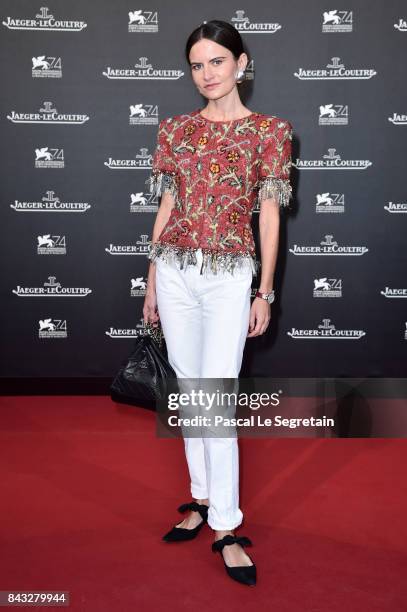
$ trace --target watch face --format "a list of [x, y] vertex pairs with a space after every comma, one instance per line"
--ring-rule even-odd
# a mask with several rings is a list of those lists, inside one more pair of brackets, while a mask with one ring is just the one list
[[266, 300], [269, 304], [273, 303], [275, 296], [274, 292], [269, 294], [261, 294], [259, 291], [258, 293], [258, 297], [262, 297], [261, 298]]

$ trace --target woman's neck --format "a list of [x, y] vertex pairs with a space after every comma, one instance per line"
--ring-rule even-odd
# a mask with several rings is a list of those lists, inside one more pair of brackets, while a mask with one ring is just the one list
[[252, 112], [244, 106], [239, 100], [237, 103], [233, 101], [226, 103], [223, 101], [219, 101], [209, 101], [206, 107], [202, 108], [201, 114], [207, 119], [215, 121], [227, 121], [237, 119]]

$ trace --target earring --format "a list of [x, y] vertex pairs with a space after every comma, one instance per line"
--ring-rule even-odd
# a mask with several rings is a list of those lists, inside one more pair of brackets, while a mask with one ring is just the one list
[[238, 83], [242, 82], [244, 74], [244, 71], [240, 69], [235, 75], [235, 77]]

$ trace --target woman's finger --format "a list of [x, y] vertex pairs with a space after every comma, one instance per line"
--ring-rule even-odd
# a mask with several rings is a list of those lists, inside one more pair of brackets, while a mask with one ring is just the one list
[[253, 309], [252, 308], [250, 315], [249, 326], [249, 330], [252, 331], [254, 329], [255, 325], [255, 313]]
[[256, 322], [256, 324], [253, 330], [251, 331], [250, 336], [255, 336], [259, 335], [260, 329], [261, 329], [261, 325], [262, 323], [260, 319], [257, 319]]

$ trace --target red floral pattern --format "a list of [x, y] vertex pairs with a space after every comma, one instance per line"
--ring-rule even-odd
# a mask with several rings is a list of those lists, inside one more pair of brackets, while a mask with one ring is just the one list
[[202, 117], [199, 109], [187, 114], [179, 115], [160, 121], [156, 149], [153, 156], [151, 173], [147, 181], [151, 192], [159, 196], [166, 190], [173, 195], [175, 204], [169, 218], [158, 239], [151, 247], [148, 257], [153, 261], [158, 257], [177, 261], [181, 268], [196, 264], [196, 250], [201, 247], [203, 254], [202, 273], [208, 267], [215, 273], [219, 269], [226, 269], [233, 273], [235, 267], [249, 261], [255, 275], [258, 268], [251, 225], [252, 211], [257, 201], [270, 200], [282, 208], [289, 207], [292, 191], [289, 178], [291, 165], [292, 139], [292, 126], [288, 121], [269, 115], [254, 113], [244, 118], [227, 122], [214, 122]]

